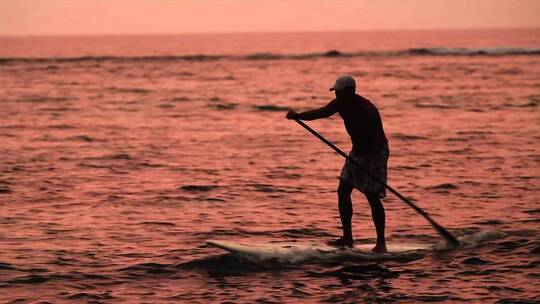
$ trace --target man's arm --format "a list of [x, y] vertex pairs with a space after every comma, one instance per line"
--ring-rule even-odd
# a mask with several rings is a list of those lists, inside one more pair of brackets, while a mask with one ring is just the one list
[[367, 151], [366, 155], [364, 157], [364, 161], [367, 162], [371, 161], [374, 155], [376, 155], [388, 142], [386, 137], [385, 137], [381, 118], [378, 110], [374, 110], [369, 113], [370, 119], [369, 119], [373, 125], [373, 129], [372, 131], [375, 137]]
[[306, 121], [329, 117], [337, 112], [337, 107], [336, 100], [334, 99], [326, 105], [320, 108], [299, 113], [292, 110], [289, 111], [286, 116], [287, 119], [293, 119], [308, 120]]

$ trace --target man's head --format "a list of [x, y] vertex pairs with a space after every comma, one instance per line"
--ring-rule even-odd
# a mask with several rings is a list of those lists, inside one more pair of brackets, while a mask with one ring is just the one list
[[340, 98], [350, 96], [355, 94], [356, 85], [355, 81], [352, 76], [346, 75], [341, 75], [336, 79], [335, 83], [330, 89], [330, 91], [335, 91], [336, 97], [336, 98]]

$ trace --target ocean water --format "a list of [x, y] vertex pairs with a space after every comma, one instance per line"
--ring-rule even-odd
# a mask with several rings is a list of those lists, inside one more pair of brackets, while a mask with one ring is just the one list
[[[430, 31], [132, 36], [0, 37], [0, 303], [255, 303], [469, 302], [531, 303], [540, 301], [540, 174], [540, 29], [523, 30]], [[421, 206], [467, 245], [453, 250], [431, 251], [406, 259], [367, 259], [356, 256], [322, 261], [317, 255], [256, 261], [237, 257], [205, 244], [208, 239], [251, 242], [277, 242], [322, 244], [341, 234], [335, 189], [343, 159], [294, 122], [283, 118], [288, 109], [305, 110], [324, 105], [334, 97], [328, 90], [337, 75], [346, 73], [356, 77], [359, 93], [378, 105], [390, 144], [389, 184]], [[440, 244], [441, 238], [421, 216], [390, 194], [385, 200], [387, 240], [392, 243]], [[357, 191], [353, 195], [353, 231], [357, 244], [374, 243], [375, 234], [367, 201]], [[346, 152], [351, 145], [339, 116], [307, 123]]]

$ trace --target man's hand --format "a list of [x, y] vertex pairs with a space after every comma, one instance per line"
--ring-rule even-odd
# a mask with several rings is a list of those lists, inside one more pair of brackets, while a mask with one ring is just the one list
[[286, 118], [289, 119], [298, 119], [299, 114], [296, 112], [292, 110], [289, 110], [286, 115]]

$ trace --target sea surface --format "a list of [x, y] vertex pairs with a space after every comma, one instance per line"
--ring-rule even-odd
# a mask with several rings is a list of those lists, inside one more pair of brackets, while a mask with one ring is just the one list
[[[288, 303], [437, 302], [535, 303], [540, 302], [540, 29], [513, 30], [408, 31], [376, 32], [231, 34], [131, 36], [0, 37], [0, 291], [0, 303]], [[343, 159], [293, 121], [283, 118], [288, 108], [300, 111], [323, 106], [335, 97], [328, 90], [339, 73], [355, 76], [359, 93], [378, 106], [390, 144], [389, 184], [431, 214], [433, 218], [467, 244], [453, 250], [431, 251], [409, 259], [335, 258], [331, 259], [285, 257], [275, 260], [239, 258], [206, 244], [207, 240], [322, 244], [340, 235], [336, 190]], [[441, 238], [426, 220], [391, 194], [384, 200], [388, 243], [440, 244]], [[375, 235], [368, 203], [360, 192], [353, 193], [353, 232], [357, 244], [374, 243]], [[307, 123], [343, 150], [350, 150], [350, 141], [338, 116]]]

